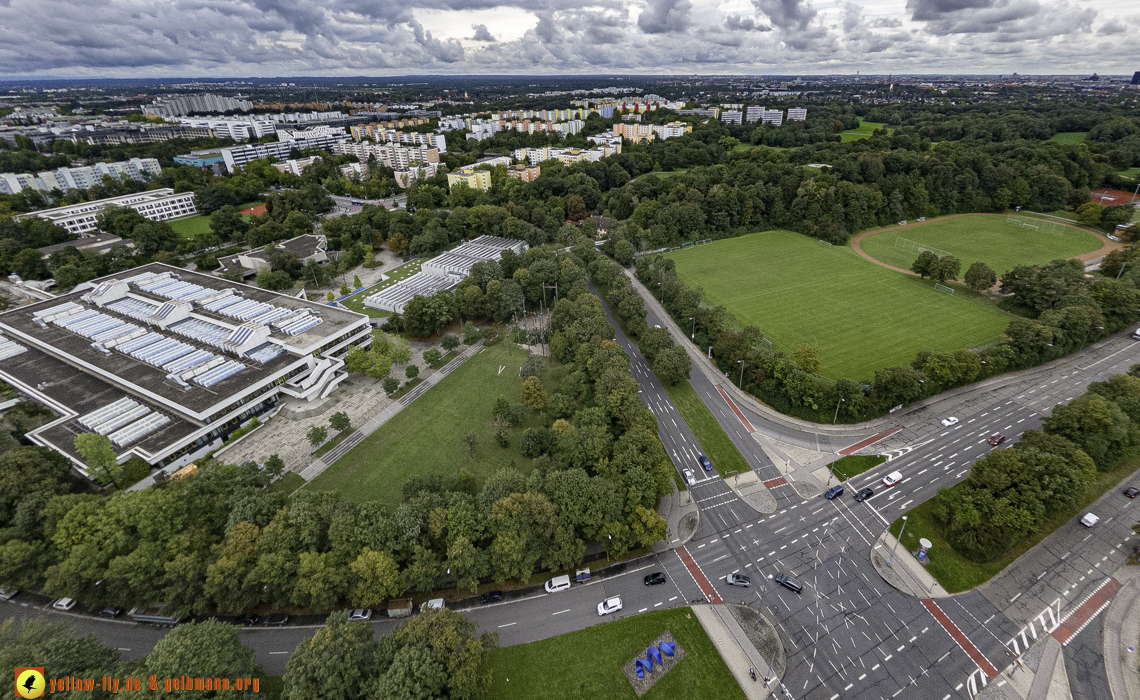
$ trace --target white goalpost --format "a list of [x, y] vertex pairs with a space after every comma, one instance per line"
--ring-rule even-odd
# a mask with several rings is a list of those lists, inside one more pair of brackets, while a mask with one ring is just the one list
[[833, 244], [824, 240], [820, 239], [819, 238], [819, 243], [821, 247], [824, 247], [829, 248], [833, 246]]
[[923, 244], [916, 241], [899, 236], [897, 236], [895, 242], [895, 247], [899, 249], [920, 254], [925, 251], [930, 251], [940, 258], [953, 254], [948, 251], [935, 247]]
[[953, 295], [955, 290], [953, 288], [943, 285], [939, 283], [935, 283], [935, 290], [949, 295]]

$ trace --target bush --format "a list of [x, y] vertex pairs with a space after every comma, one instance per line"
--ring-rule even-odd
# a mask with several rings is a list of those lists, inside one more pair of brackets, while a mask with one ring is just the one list
[[412, 364], [407, 366], [405, 371], [406, 377], [410, 380], [416, 378], [419, 374], [419, 368], [416, 364]]
[[468, 321], [463, 325], [463, 343], [470, 346], [482, 339], [482, 335], [472, 322]]
[[147, 462], [138, 456], [134, 456], [124, 465], [123, 476], [124, 486], [135, 483], [145, 478], [149, 475], [151, 468]]
[[549, 428], [541, 427], [529, 428], [524, 431], [520, 444], [520, 449], [523, 457], [534, 458], [550, 452], [555, 442], [555, 438], [553, 433]]
[[399, 388], [399, 380], [393, 377], [389, 376], [383, 380], [382, 385], [386, 393], [390, 395]]
[[453, 335], [450, 334], [443, 336], [440, 342], [441, 346], [448, 352], [453, 351], [460, 343], [459, 339]]

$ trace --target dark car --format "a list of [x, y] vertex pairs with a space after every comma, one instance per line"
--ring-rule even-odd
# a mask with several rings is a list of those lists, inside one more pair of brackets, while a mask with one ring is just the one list
[[1123, 492], [1125, 496], [1134, 499], [1140, 494], [1140, 489], [1133, 487], [1129, 487]]
[[663, 584], [666, 582], [666, 575], [662, 572], [654, 572], [644, 577], [644, 585], [649, 586]]
[[501, 601], [503, 597], [502, 591], [491, 591], [481, 595], [480, 600], [481, 604], [488, 604]]
[[705, 471], [712, 471], [713, 467], [709, 459], [704, 455], [702, 454], [698, 456], [698, 460], [700, 464]]
[[276, 613], [268, 616], [263, 624], [266, 626], [278, 627], [283, 626], [288, 622], [289, 616], [282, 613]]
[[989, 445], [996, 446], [1002, 444], [1006, 438], [1004, 434], [1000, 433], [996, 433], [988, 439]]
[[799, 594], [802, 592], [803, 586], [801, 582], [794, 578], [782, 573], [774, 575], [773, 580], [780, 585]]
[[102, 609], [98, 614], [100, 617], [111, 618], [116, 618], [124, 612], [123, 608], [115, 606], [109, 606]]
[[856, 493], [854, 497], [856, 502], [862, 502], [874, 495], [874, 491], [870, 488], [864, 488]]
[[837, 485], [828, 489], [825, 494], [826, 498], [829, 500], [835, 499], [836, 497], [841, 496], [844, 492], [844, 487], [841, 485]]
[[726, 576], [726, 583], [729, 585], [743, 587], [750, 587], [751, 583], [750, 578], [745, 575], [737, 573], [731, 573]]
[[255, 625], [260, 618], [258, 614], [248, 613], [239, 616], [235, 618], [235, 623], [247, 626]]

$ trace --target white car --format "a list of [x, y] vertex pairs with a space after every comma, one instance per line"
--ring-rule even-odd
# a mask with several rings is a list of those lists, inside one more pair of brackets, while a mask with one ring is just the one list
[[903, 476], [900, 471], [893, 471], [882, 479], [883, 486], [890, 487], [898, 483], [902, 480]]
[[946, 418], [941, 421], [941, 425], [944, 427], [949, 427], [954, 425], [958, 423], [959, 419], [955, 417], [951, 416], [951, 417]]
[[52, 603], [52, 607], [57, 610], [65, 611], [69, 611], [75, 606], [76, 602], [73, 598], [61, 598]]
[[372, 609], [354, 609], [348, 611], [348, 621], [366, 621], [370, 620], [372, 613]]
[[682, 474], [687, 485], [693, 485], [696, 483], [695, 474], [691, 469], [686, 468], [682, 470]]
[[622, 600], [620, 596], [614, 596], [609, 598], [608, 598], [598, 604], [597, 609], [599, 616], [603, 616], [615, 612], [622, 610]]
[[6, 601], [11, 599], [16, 596], [19, 592], [19, 590], [14, 588], [10, 589], [6, 589], [0, 588], [0, 601]]
[[1099, 522], [1100, 518], [1096, 515], [1090, 512], [1085, 515], [1081, 518], [1081, 524], [1088, 528], [1095, 526]]

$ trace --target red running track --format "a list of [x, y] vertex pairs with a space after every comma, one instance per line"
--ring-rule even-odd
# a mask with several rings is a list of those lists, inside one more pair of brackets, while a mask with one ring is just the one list
[[966, 636], [932, 599], [924, 599], [920, 601], [939, 623], [955, 641], [990, 679], [998, 677], [998, 671]]
[[686, 547], [682, 545], [674, 550], [688, 570], [710, 603], [719, 604], [724, 603], [710, 581], [705, 575], [699, 566], [688, 551]]

